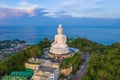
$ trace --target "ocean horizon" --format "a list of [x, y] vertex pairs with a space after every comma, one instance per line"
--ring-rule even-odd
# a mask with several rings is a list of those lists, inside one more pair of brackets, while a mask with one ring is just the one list
[[[28, 26], [24, 27], [18, 26], [0, 26], [0, 41], [5, 40], [7, 40], [18, 39], [27, 41], [27, 44], [35, 44], [39, 42], [44, 38], [46, 37], [50, 39], [51, 40], [55, 39], [54, 38], [54, 35], [57, 34], [57, 27], [59, 26]], [[95, 26], [91, 27], [83, 26], [64, 26], [63, 24], [64, 34], [68, 36], [66, 37], [72, 38], [76, 38], [78, 37], [85, 38], [98, 43], [107, 45], [111, 44], [115, 42], [120, 42], [120, 27], [106, 27], [102, 26], [104, 27], [99, 26], [101, 27], [96, 26], [95, 28]]]

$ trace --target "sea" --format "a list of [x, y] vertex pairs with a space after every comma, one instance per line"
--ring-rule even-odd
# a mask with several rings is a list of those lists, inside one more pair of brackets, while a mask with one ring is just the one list
[[[0, 41], [5, 40], [10, 40], [17, 39], [24, 40], [28, 43], [26, 44], [35, 44], [39, 43], [42, 39], [46, 37], [50, 39], [50, 40], [54, 40], [54, 37], [57, 33], [57, 27], [59, 26], [0, 26]], [[109, 45], [116, 42], [120, 42], [120, 27], [105, 27], [97, 26], [93, 27], [79, 26], [63, 26], [64, 32], [64, 34], [68, 36], [70, 38], [75, 38], [79, 37], [88, 39], [95, 42], [102, 44]]]

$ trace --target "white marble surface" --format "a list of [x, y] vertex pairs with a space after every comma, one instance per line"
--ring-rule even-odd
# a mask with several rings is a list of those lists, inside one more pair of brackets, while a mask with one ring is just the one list
[[63, 29], [61, 24], [60, 24], [57, 30], [58, 34], [56, 35], [55, 36], [54, 42], [51, 44], [50, 52], [56, 54], [64, 54], [69, 53], [69, 49], [67, 44], [66, 43], [67, 39], [66, 35], [63, 35]]

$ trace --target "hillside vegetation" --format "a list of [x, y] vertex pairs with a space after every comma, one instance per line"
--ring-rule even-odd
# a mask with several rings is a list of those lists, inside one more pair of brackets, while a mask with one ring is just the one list
[[88, 65], [86, 75], [83, 76], [82, 80], [119, 80], [120, 78], [120, 43], [114, 43], [111, 45], [104, 45], [93, 42], [84, 38], [79, 38], [75, 39], [71, 39], [71, 40], [72, 41], [68, 42], [70, 46], [75, 47], [77, 47], [79, 50], [89, 52], [91, 54], [91, 58]]

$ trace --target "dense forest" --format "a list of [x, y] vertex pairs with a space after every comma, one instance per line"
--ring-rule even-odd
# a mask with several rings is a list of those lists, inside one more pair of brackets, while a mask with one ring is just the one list
[[102, 52], [94, 52], [94, 54], [92, 54], [92, 56], [89, 62], [89, 65], [87, 69], [87, 73], [83, 78], [83, 80], [119, 80], [120, 78], [120, 43], [115, 43], [109, 46], [107, 46], [100, 51]]
[[[114, 43], [111, 45], [103, 45], [89, 40], [84, 38], [77, 38], [75, 39], [68, 39], [68, 42], [67, 42], [69, 46], [77, 48], [81, 51], [88, 52], [91, 54], [91, 57], [88, 65], [86, 74], [83, 76], [82, 80], [119, 80], [120, 78], [120, 47], [120, 43]], [[49, 39], [45, 38], [43, 39], [45, 40], [39, 41], [41, 42], [35, 45], [31, 46], [25, 50], [24, 50], [17, 54], [15, 54], [5, 60], [4, 62], [0, 63], [0, 76], [2, 76], [6, 74], [8, 74], [12, 71], [17, 70], [24, 70], [25, 68], [24, 63], [28, 58], [33, 57], [40, 57], [40, 56], [42, 53], [42, 49], [48, 47], [50, 47], [51, 41]]]
[[79, 38], [75, 39], [71, 39], [70, 42], [68, 42], [70, 46], [75, 47], [76, 47], [80, 50], [82, 51], [89, 52], [91, 54], [91, 58], [88, 65], [86, 74], [83, 76], [82, 80], [119, 80], [120, 78], [120, 43], [114, 43], [111, 45], [104, 45], [93, 42], [84, 38]]

